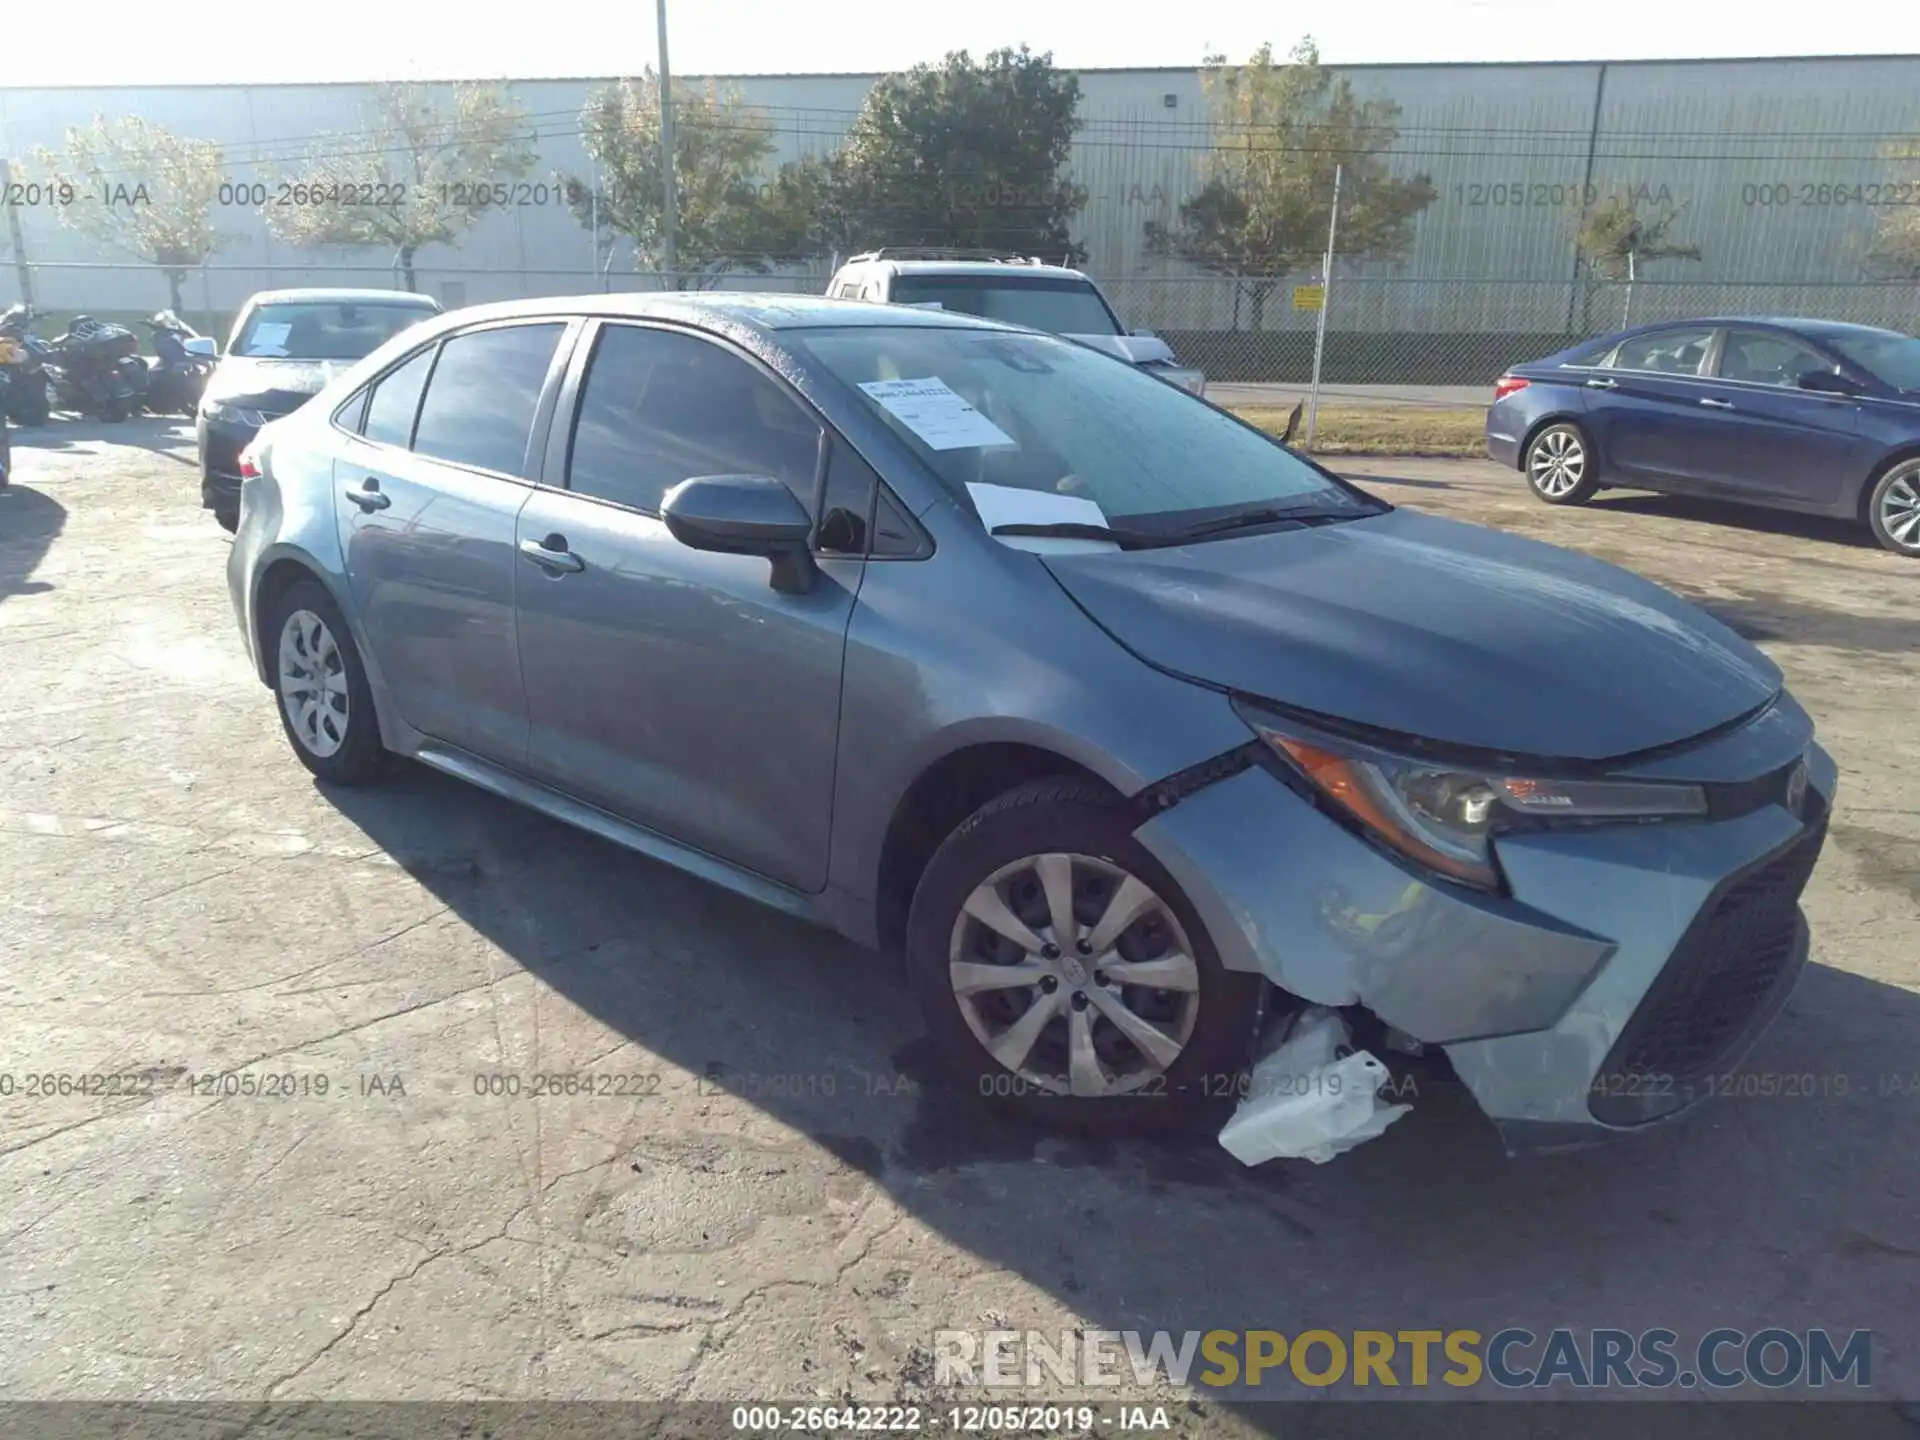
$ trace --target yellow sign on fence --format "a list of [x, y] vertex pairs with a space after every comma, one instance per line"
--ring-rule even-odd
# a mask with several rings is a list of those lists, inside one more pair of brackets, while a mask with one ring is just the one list
[[1318, 311], [1324, 308], [1325, 296], [1325, 284], [1296, 285], [1292, 290], [1293, 308], [1297, 311]]

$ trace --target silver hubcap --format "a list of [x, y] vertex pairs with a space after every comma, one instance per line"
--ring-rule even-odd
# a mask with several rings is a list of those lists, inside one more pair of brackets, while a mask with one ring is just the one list
[[1920, 462], [1903, 467], [1884, 491], [1880, 501], [1880, 519], [1883, 528], [1902, 548], [1920, 550]]
[[976, 1038], [1001, 1066], [1047, 1093], [1095, 1096], [1134, 1092], [1165, 1073], [1190, 1041], [1199, 1010], [1199, 971], [1183, 929], [1170, 908], [1149, 886], [1111, 862], [1081, 855], [1054, 853], [1027, 857], [997, 870], [971, 893], [955, 923], [950, 944], [950, 982], [962, 1014]]
[[280, 699], [291, 728], [301, 744], [316, 757], [327, 758], [338, 752], [348, 735], [349, 700], [347, 679], [339, 646], [325, 622], [311, 611], [299, 610], [289, 615], [281, 632], [278, 655]]
[[1530, 478], [1536, 489], [1545, 496], [1559, 498], [1573, 491], [1584, 477], [1587, 459], [1578, 435], [1571, 430], [1557, 428], [1548, 431], [1538, 439], [1532, 449], [1529, 462]]

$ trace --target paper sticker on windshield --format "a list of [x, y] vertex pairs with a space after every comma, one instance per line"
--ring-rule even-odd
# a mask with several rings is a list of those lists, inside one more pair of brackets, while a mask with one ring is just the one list
[[[1105, 527], [1107, 518], [1099, 505], [1091, 499], [1052, 492], [983, 483], [968, 483], [966, 488], [986, 529], [991, 533], [1001, 526], [1075, 524]], [[1084, 538], [1021, 536], [996, 536], [1003, 544], [1040, 553], [1072, 553], [1109, 552], [1119, 549], [1112, 541]]]
[[937, 377], [864, 382], [859, 387], [915, 433], [929, 448], [938, 451], [1013, 445], [1017, 443]]
[[291, 323], [262, 322], [256, 326], [250, 340], [248, 353], [254, 355], [286, 355], [285, 347], [292, 328]]

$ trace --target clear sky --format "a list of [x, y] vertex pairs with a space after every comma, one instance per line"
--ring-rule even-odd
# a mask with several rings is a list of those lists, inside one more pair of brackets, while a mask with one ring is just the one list
[[[1072, 67], [1189, 66], [1214, 49], [1239, 59], [1265, 39], [1282, 50], [1310, 30], [1331, 63], [1510, 61], [1920, 52], [1920, 2], [1869, 0], [1827, 11], [1779, 0], [1615, 0], [1593, 7], [1562, 0], [1382, 0], [1285, 7], [1259, 0], [898, 0], [885, 4], [812, 4], [799, 0], [670, 0], [670, 58], [677, 73], [862, 72], [900, 68], [963, 47], [978, 53], [1022, 41]], [[257, 0], [97, 0], [79, 7], [40, 0], [12, 0], [7, 4], [0, 84], [257, 83], [395, 78], [538, 77], [633, 73], [656, 58], [654, 6], [643, 0], [334, 0], [310, 8]]]

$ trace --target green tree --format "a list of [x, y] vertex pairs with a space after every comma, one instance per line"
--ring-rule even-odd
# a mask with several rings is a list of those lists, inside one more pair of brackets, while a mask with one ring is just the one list
[[1050, 54], [1035, 55], [1024, 47], [996, 50], [977, 63], [966, 51], [949, 53], [942, 62], [886, 76], [867, 95], [841, 153], [817, 172], [829, 184], [821, 214], [826, 238], [838, 247], [950, 246], [1083, 260], [1085, 252], [1071, 239], [1070, 226], [1087, 197], [1065, 174], [1078, 124], [1078, 77], [1055, 69]]
[[1680, 216], [1678, 209], [1643, 210], [1633, 197], [1616, 192], [1597, 200], [1583, 210], [1576, 229], [1576, 246], [1581, 259], [1593, 277], [1609, 281], [1633, 280], [1646, 264], [1670, 259], [1699, 260], [1702, 252], [1698, 246], [1669, 239], [1670, 232]]
[[[708, 288], [732, 269], [764, 274], [773, 264], [809, 250], [807, 207], [815, 196], [807, 175], [786, 166], [769, 181], [761, 179], [776, 148], [769, 125], [737, 97], [710, 85], [705, 90], [676, 89], [674, 96], [674, 172], [676, 195], [676, 274], [663, 278], [670, 289]], [[664, 234], [658, 79], [649, 69], [640, 79], [601, 87], [590, 94], [581, 113], [582, 143], [595, 164], [594, 178], [562, 175], [578, 223], [595, 233], [596, 250], [607, 259], [621, 237], [632, 243], [635, 268], [662, 272]]]
[[[1884, 273], [1902, 278], [1920, 279], [1920, 205], [1908, 203], [1883, 207], [1870, 255], [1873, 267]], [[1886, 148], [1885, 155], [1911, 181], [1920, 165], [1920, 139], [1894, 142]], [[1907, 185], [1909, 192], [1919, 187]]]
[[62, 223], [96, 243], [161, 269], [168, 281], [171, 308], [182, 310], [181, 285], [189, 274], [218, 250], [224, 238], [214, 224], [213, 214], [223, 176], [222, 150], [216, 142], [182, 137], [138, 116], [112, 121], [98, 115], [89, 126], [68, 128], [62, 152], [41, 148], [36, 156], [56, 190], [73, 198], [57, 208]]
[[1394, 258], [1406, 252], [1416, 218], [1437, 196], [1428, 175], [1396, 176], [1385, 155], [1398, 138], [1399, 107], [1389, 100], [1357, 100], [1349, 81], [1323, 67], [1316, 44], [1308, 37], [1295, 46], [1286, 62], [1276, 62], [1270, 45], [1262, 45], [1245, 65], [1228, 65], [1222, 55], [1208, 56], [1204, 73], [1213, 131], [1200, 189], [1179, 207], [1174, 224], [1147, 223], [1148, 253], [1177, 258], [1205, 272], [1233, 277], [1249, 304], [1253, 329], [1260, 327], [1267, 298], [1289, 273], [1304, 267], [1318, 267], [1325, 252], [1337, 170], [1341, 175], [1338, 251], [1361, 258]]
[[287, 243], [303, 247], [344, 246], [390, 248], [410, 290], [418, 288], [414, 257], [427, 244], [457, 245], [479, 219], [511, 198], [511, 184], [529, 174], [537, 157], [526, 111], [496, 85], [466, 84], [455, 86], [450, 109], [441, 107], [428, 87], [404, 83], [378, 86], [367, 107], [367, 128], [361, 133], [323, 136], [294, 174], [280, 178], [290, 182], [289, 203], [280, 203], [280, 184], [269, 185], [274, 197], [263, 210], [271, 231]]

